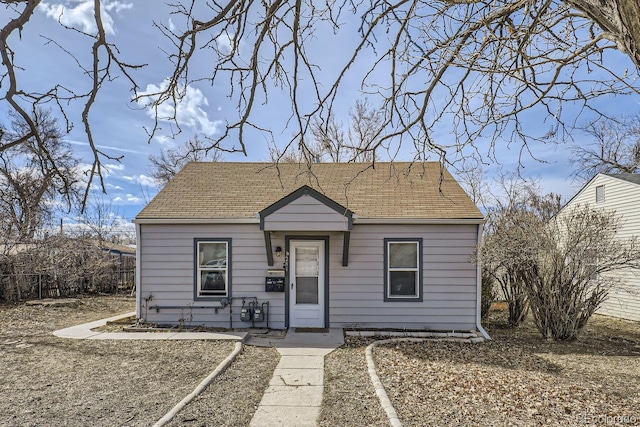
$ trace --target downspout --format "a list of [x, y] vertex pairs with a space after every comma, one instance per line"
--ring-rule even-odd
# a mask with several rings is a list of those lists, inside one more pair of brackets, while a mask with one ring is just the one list
[[480, 255], [483, 231], [484, 223], [480, 223], [482, 224], [478, 224], [477, 245], [476, 267], [477, 269], [476, 277], [477, 287], [476, 318], [476, 327], [479, 332], [483, 335], [486, 340], [491, 340], [491, 338], [485, 329], [481, 326], [481, 309], [482, 287], [482, 276]]
[[141, 293], [141, 225], [137, 223], [135, 224], [136, 236], [136, 269], [135, 278], [136, 300], [136, 318], [139, 319], [141, 318], [141, 300], [142, 302]]

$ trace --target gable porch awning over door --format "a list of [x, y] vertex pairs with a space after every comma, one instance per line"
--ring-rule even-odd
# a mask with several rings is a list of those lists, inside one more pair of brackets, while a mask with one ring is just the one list
[[291, 193], [260, 212], [260, 229], [264, 232], [266, 252], [269, 266], [274, 265], [270, 231], [286, 232], [300, 232], [337, 231], [342, 232], [344, 236], [342, 266], [348, 266], [348, 258], [350, 234], [353, 224], [353, 212], [308, 186], [303, 186]]

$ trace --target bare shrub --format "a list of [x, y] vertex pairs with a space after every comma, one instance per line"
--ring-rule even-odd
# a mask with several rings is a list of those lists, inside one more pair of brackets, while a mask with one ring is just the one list
[[619, 220], [615, 213], [595, 210], [585, 206], [562, 212], [559, 196], [552, 194], [541, 196], [536, 185], [503, 180], [502, 184], [507, 195], [505, 203], [498, 201], [489, 211], [485, 238], [483, 243], [481, 260], [483, 268], [500, 286], [509, 307], [509, 325], [519, 326], [525, 320], [529, 307], [537, 328], [545, 338], [556, 340], [571, 340], [576, 338], [589, 319], [606, 299], [613, 288], [624, 286], [617, 275], [611, 273], [617, 270], [640, 267], [640, 245], [636, 238], [622, 239], [617, 235]]
[[497, 293], [495, 287], [495, 281], [486, 268], [482, 268], [482, 278], [481, 301], [481, 318], [486, 319], [488, 315], [491, 304], [496, 300]]
[[587, 205], [562, 213], [547, 224], [539, 235], [531, 239], [534, 257], [528, 260], [521, 259], [529, 301], [535, 325], [545, 338], [557, 340], [570, 340], [575, 339], [591, 317], [607, 298], [611, 289], [624, 286], [616, 274], [606, 274], [624, 268], [638, 268], [640, 261], [640, 247], [636, 238], [621, 239], [616, 235], [619, 228], [619, 220], [614, 213], [592, 210]]
[[3, 255], [0, 261], [0, 300], [9, 301], [18, 301], [30, 298], [74, 296], [79, 293], [94, 292], [113, 292], [117, 290], [120, 272], [117, 259], [112, 257], [99, 246], [95, 240], [60, 236], [55, 236], [14, 245], [11, 252]]

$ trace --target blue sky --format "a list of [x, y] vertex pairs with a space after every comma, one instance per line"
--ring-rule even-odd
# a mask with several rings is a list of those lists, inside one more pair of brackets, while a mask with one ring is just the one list
[[[105, 197], [125, 219], [132, 219], [143, 207], [146, 199], [157, 191], [148, 175], [148, 156], [186, 141], [197, 133], [217, 136], [223, 120], [235, 118], [237, 111], [225, 96], [228, 88], [204, 83], [190, 87], [187, 100], [177, 108], [183, 131], [176, 139], [169, 138], [166, 131], [149, 143], [144, 128], [153, 125], [151, 117], [143, 107], [131, 102], [131, 91], [124, 78], [120, 77], [103, 89], [91, 114], [93, 132], [99, 147], [112, 156], [123, 156], [121, 162], [106, 160], [106, 185], [108, 193]], [[31, 89], [47, 89], [56, 81], [73, 88], [86, 89], [89, 80], [84, 81], [76, 63], [59, 49], [46, 44], [43, 35], [54, 39], [83, 61], [90, 48], [89, 39], [61, 28], [57, 20], [59, 16], [66, 25], [92, 33], [92, 1], [79, 0], [63, 1], [44, 1], [33, 18], [24, 29], [21, 40], [12, 40], [17, 63], [25, 69], [19, 75], [19, 82]], [[108, 38], [120, 48], [123, 60], [132, 63], [149, 63], [147, 67], [134, 74], [143, 89], [152, 89], [163, 84], [169, 69], [165, 54], [161, 51], [164, 41], [153, 25], [154, 21], [170, 25], [168, 10], [163, 1], [104, 1]], [[539, 179], [544, 190], [551, 191], [570, 197], [577, 190], [569, 178], [573, 167], [569, 164], [567, 146], [551, 144], [535, 147], [536, 155], [543, 163], [524, 156], [521, 171], [523, 175]], [[263, 122], [273, 123], [273, 132], [277, 141], [288, 142], [291, 136], [280, 111], [288, 111], [288, 97], [284, 95], [270, 98], [268, 105], [257, 110]], [[343, 46], [355, 33], [355, 28], [353, 34], [343, 33], [329, 42], [320, 36], [313, 46], [315, 59], [328, 71], [340, 66], [335, 46]], [[224, 154], [225, 161], [267, 161], [269, 156], [265, 137], [255, 133], [247, 157], [240, 154]], [[81, 104], [69, 106], [75, 113], [74, 130], [66, 137], [76, 152], [89, 162], [89, 151], [79, 118]], [[600, 99], [599, 106], [612, 114], [637, 113], [640, 97]], [[355, 100], [361, 96], [355, 70], [341, 92], [340, 104], [345, 115]], [[501, 147], [497, 154], [504, 171], [515, 170], [518, 165], [519, 147]], [[411, 160], [411, 152], [401, 152], [395, 160]], [[586, 135], [575, 134], [575, 143], [587, 143]], [[0, 10], [0, 20], [4, 23], [10, 16], [4, 8]], [[0, 114], [6, 118], [7, 104], [0, 100]], [[630, 62], [622, 55], [613, 56], [615, 61]], [[526, 119], [535, 125], [536, 117], [532, 116]], [[541, 124], [541, 132], [545, 133], [548, 126]], [[489, 171], [495, 170], [496, 166], [490, 166]], [[589, 120], [586, 113], [582, 121]], [[441, 137], [448, 138], [446, 131]]]

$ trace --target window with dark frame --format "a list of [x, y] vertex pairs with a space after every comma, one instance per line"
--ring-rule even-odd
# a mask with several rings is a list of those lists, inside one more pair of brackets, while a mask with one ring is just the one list
[[596, 187], [596, 203], [600, 203], [605, 201], [605, 187], [604, 185], [600, 185]]
[[230, 296], [230, 251], [231, 239], [196, 239], [195, 244], [196, 258], [195, 263], [196, 267], [195, 275], [196, 297], [226, 297]]
[[422, 301], [422, 239], [390, 239], [385, 239], [385, 282], [384, 280], [385, 301]]

